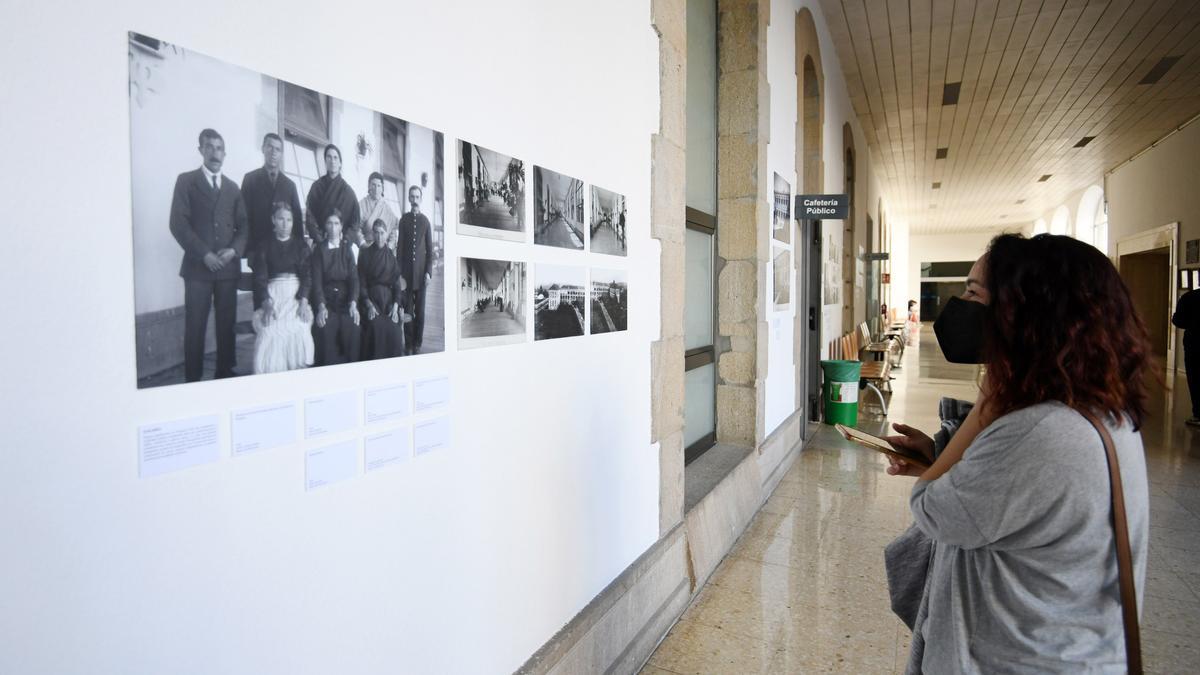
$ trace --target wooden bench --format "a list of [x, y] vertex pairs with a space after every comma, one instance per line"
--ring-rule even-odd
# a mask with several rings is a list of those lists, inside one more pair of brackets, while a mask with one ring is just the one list
[[899, 367], [904, 351], [904, 339], [901, 335], [893, 336], [887, 333], [881, 340], [872, 340], [870, 330], [866, 322], [861, 322], [858, 327], [859, 340], [862, 345], [861, 351], [872, 355], [875, 360], [891, 360], [893, 367]]

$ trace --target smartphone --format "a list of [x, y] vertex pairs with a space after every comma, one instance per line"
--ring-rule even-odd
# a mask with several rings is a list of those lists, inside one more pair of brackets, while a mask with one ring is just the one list
[[834, 428], [846, 439], [860, 444], [883, 454], [894, 457], [923, 468], [928, 468], [930, 464], [929, 460], [907, 449], [898, 448], [883, 438], [866, 433], [837, 423]]

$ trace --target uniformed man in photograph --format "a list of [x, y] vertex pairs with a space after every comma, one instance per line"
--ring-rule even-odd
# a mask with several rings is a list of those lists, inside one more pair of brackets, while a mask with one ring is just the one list
[[416, 184], [407, 190], [410, 210], [403, 215], [399, 224], [400, 235], [396, 254], [401, 266], [401, 272], [406, 282], [413, 319], [405, 325], [406, 335], [406, 355], [420, 353], [425, 321], [425, 303], [427, 287], [432, 277], [433, 251], [431, 223], [420, 210], [424, 190]]

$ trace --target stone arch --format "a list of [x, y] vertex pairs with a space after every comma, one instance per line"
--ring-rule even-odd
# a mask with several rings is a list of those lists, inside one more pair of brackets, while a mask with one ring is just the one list
[[1053, 215], [1050, 223], [1049, 232], [1056, 235], [1066, 235], [1071, 233], [1071, 222], [1069, 210], [1065, 204], [1057, 207]]
[[[795, 169], [798, 182], [796, 194], [824, 193], [823, 139], [824, 135], [824, 78], [819, 38], [814, 19], [809, 9], [803, 8], [796, 12], [794, 25], [796, 90]], [[801, 264], [801, 252], [807, 245], [804, 230], [798, 230], [793, 238], [797, 258], [795, 287], [797, 291], [793, 347], [797, 408], [806, 408], [810, 390], [815, 390], [817, 365], [810, 358], [812, 342], [816, 342], [818, 351], [824, 338], [818, 333], [814, 338], [809, 331], [809, 293], [816, 285], [816, 294], [820, 295], [820, 272], [810, 267], [821, 265], [822, 255], [818, 248], [814, 259]], [[821, 308], [819, 299], [813, 313], [819, 326]]]
[[849, 332], [855, 324], [855, 309], [859, 299], [857, 295], [859, 291], [856, 285], [857, 255], [856, 243], [858, 213], [856, 193], [857, 185], [857, 155], [854, 143], [853, 132], [848, 122], [843, 124], [842, 132], [843, 160], [843, 192], [848, 198], [849, 209], [847, 217], [842, 223], [842, 253], [841, 257], [842, 271], [842, 332]]
[[1098, 185], [1092, 185], [1084, 191], [1076, 211], [1075, 224], [1075, 237], [1080, 240], [1091, 244], [1102, 250], [1106, 247], [1106, 242], [1097, 241], [1096, 225], [1101, 219], [1104, 197], [1103, 189]]

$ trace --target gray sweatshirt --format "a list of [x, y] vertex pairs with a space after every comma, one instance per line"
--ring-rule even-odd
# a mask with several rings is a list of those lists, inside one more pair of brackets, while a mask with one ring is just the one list
[[[958, 464], [936, 481], [917, 481], [910, 502], [916, 525], [936, 542], [917, 631], [925, 644], [920, 669], [927, 673], [1125, 672], [1125, 659], [1107, 465], [1101, 437], [1084, 417], [1059, 402], [1035, 405], [1000, 417], [979, 434]], [[1141, 437], [1129, 424], [1109, 426], [1120, 461], [1140, 609], [1145, 576], [1148, 540], [1148, 489]]]

